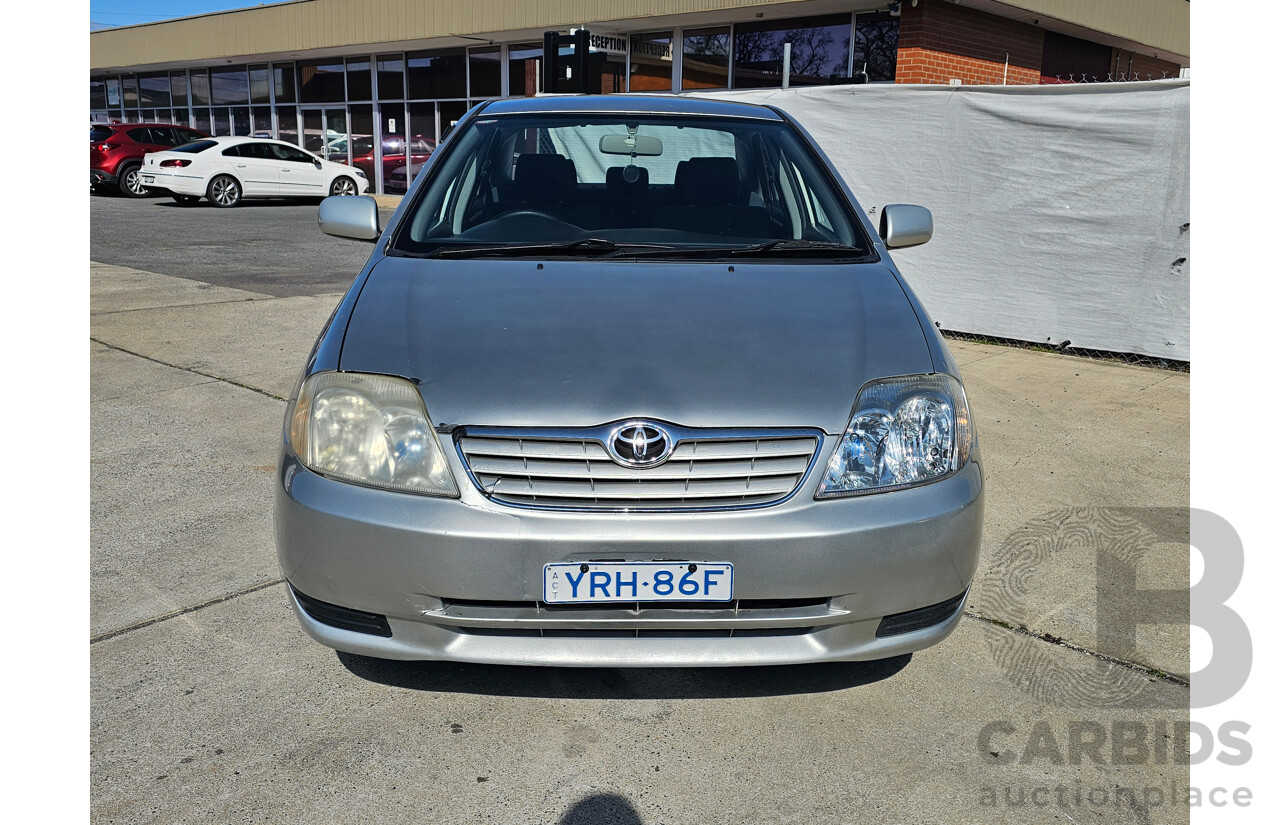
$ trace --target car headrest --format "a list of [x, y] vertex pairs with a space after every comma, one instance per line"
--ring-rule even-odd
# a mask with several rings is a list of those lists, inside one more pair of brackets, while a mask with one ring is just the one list
[[720, 157], [695, 157], [679, 163], [676, 170], [675, 183], [678, 196], [685, 204], [701, 204], [738, 205], [742, 199], [737, 163], [734, 158]]
[[[643, 189], [648, 186], [649, 178], [648, 168], [637, 166], [622, 167], [609, 167], [606, 172], [606, 192], [619, 192], [631, 187]], [[631, 170], [630, 174], [634, 176], [634, 180], [627, 180], [627, 169]]]
[[526, 201], [558, 201], [570, 198], [576, 187], [576, 168], [572, 161], [559, 154], [543, 154], [523, 153], [516, 159], [515, 180], [517, 197]]

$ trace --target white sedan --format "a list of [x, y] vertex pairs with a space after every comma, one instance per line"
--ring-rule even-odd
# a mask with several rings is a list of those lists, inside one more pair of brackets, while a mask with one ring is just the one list
[[291, 144], [273, 140], [245, 137], [216, 137], [196, 141], [173, 149], [145, 155], [141, 173], [143, 187], [169, 191], [179, 203], [191, 204], [206, 196], [214, 207], [233, 207], [245, 198], [320, 197], [335, 195], [358, 195], [368, 191], [369, 183], [363, 171], [353, 167], [324, 160]]

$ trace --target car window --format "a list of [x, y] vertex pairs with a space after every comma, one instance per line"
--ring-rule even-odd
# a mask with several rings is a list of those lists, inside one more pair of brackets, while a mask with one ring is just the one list
[[126, 134], [133, 140], [141, 144], [150, 144], [154, 142], [151, 138], [150, 129], [146, 127], [139, 127], [126, 130]]
[[242, 157], [242, 149], [241, 145], [234, 145], [224, 149], [221, 153], [224, 157]]
[[114, 134], [115, 130], [109, 127], [103, 126], [91, 126], [90, 131], [90, 139], [91, 143], [102, 142], [108, 140]]
[[203, 139], [169, 150], [171, 151], [187, 153], [199, 153], [219, 145], [216, 141], [209, 139]]
[[178, 137], [178, 145], [182, 145], [204, 139], [205, 136], [200, 133], [193, 130], [178, 128], [174, 130]]
[[315, 158], [311, 155], [287, 144], [273, 143], [263, 145], [269, 147], [275, 159], [297, 163], [305, 163], [310, 164], [314, 162]]
[[152, 143], [163, 146], [176, 146], [180, 144], [175, 134], [175, 130], [170, 127], [154, 127], [149, 127]]

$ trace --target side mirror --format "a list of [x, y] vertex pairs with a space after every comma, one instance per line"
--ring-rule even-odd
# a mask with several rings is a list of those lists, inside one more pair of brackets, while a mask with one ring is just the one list
[[913, 205], [894, 204], [885, 206], [881, 211], [879, 233], [887, 247], [891, 249], [904, 248], [920, 245], [930, 241], [933, 230], [933, 221], [931, 213], [927, 208]]
[[316, 169], [322, 169], [323, 165], [322, 161], [318, 159], [313, 160], [313, 164]]
[[333, 236], [375, 242], [381, 234], [377, 204], [374, 199], [366, 196], [333, 196], [323, 199], [318, 210], [318, 223], [322, 232]]

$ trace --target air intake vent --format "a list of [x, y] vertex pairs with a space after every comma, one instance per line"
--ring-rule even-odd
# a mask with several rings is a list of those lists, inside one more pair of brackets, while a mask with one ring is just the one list
[[330, 604], [308, 597], [290, 586], [293, 593], [307, 614], [316, 621], [337, 628], [376, 636], [391, 637], [392, 633], [385, 616], [352, 609]]

